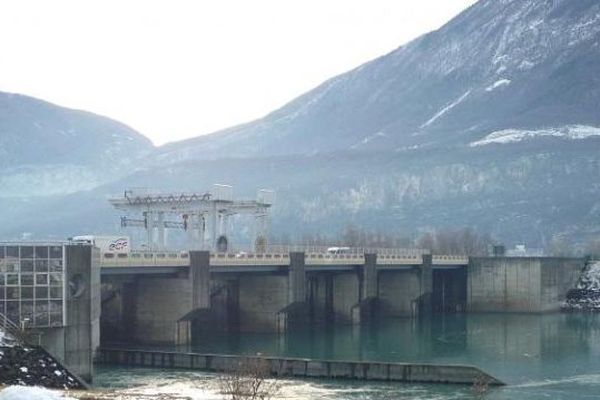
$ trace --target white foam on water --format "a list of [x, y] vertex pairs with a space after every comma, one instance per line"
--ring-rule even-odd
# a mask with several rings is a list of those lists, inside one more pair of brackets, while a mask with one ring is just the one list
[[545, 387], [557, 385], [571, 384], [592, 385], [600, 385], [600, 374], [586, 374], [584, 375], [578, 375], [569, 377], [554, 379], [548, 379], [544, 380], [527, 382], [515, 385], [511, 385], [510, 388], [530, 388]]

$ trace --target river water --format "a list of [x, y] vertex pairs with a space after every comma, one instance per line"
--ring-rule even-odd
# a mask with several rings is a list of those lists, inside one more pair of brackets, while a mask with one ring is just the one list
[[[474, 365], [507, 383], [506, 387], [489, 390], [484, 399], [583, 399], [600, 398], [600, 314], [581, 314], [569, 313], [541, 315], [506, 314], [438, 315], [425, 322], [405, 319], [390, 320], [368, 327], [339, 326], [285, 335], [265, 334], [224, 334], [207, 336], [191, 349], [180, 349], [207, 353], [275, 355], [302, 358], [467, 364]], [[479, 398], [471, 387], [456, 385], [362, 383], [346, 381], [313, 381], [287, 380], [281, 382], [281, 391], [277, 398], [302, 399], [470, 399]], [[120, 393], [132, 393], [147, 394], [160, 393], [197, 399], [220, 399], [214, 374], [196, 372], [100, 367], [95, 382], [98, 387], [115, 389]]]

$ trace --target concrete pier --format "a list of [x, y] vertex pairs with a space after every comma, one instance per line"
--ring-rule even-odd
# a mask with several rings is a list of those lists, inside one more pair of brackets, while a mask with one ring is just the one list
[[210, 255], [208, 251], [190, 251], [190, 271], [189, 276], [191, 283], [192, 293], [192, 309], [210, 309]]
[[362, 273], [359, 277], [360, 281], [359, 294], [359, 301], [352, 307], [352, 322], [355, 324], [362, 324], [367, 323], [375, 319], [379, 306], [379, 279], [377, 267], [377, 254], [365, 254], [365, 264]]
[[360, 361], [340, 361], [284, 358], [274, 357], [256, 357], [189, 353], [131, 350], [108, 348], [102, 348], [99, 353], [98, 361], [105, 364], [116, 365], [198, 370], [221, 372], [236, 372], [244, 363], [253, 362], [263, 362], [267, 364], [272, 375], [282, 377], [337, 379], [348, 379], [370, 381], [467, 384], [471, 385], [476, 382], [484, 382], [493, 386], [504, 385], [501, 381], [472, 366], [395, 363]]
[[[300, 252], [291, 252], [289, 255], [289, 271], [287, 275], [287, 296], [285, 299], [285, 304], [276, 311], [276, 330], [281, 333], [292, 330], [306, 324], [309, 318], [309, 308], [306, 301], [307, 297], [306, 287], [307, 283], [305, 260], [305, 254]], [[276, 304], [281, 305], [281, 296], [280, 301]]]
[[306, 297], [306, 278], [305, 255], [304, 253], [296, 252], [290, 252], [290, 260], [288, 276], [288, 286], [289, 290], [288, 299], [289, 304], [297, 302], [304, 302]]
[[384, 270], [379, 271], [379, 291], [378, 296], [381, 307], [381, 315], [387, 317], [407, 317], [416, 316], [418, 313], [419, 302], [423, 294], [423, 286], [421, 283], [421, 272], [419, 268], [413, 267], [414, 268], [403, 270], [392, 270], [388, 271]]

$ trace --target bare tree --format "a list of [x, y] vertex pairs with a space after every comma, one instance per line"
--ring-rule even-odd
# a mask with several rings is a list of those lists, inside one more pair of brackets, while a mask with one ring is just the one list
[[398, 232], [380, 231], [371, 231], [360, 228], [354, 225], [349, 225], [342, 231], [341, 240], [339, 244], [354, 247], [359, 247], [378, 248], [376, 247], [386, 248], [413, 247], [414, 244], [409, 237]]
[[417, 241], [417, 247], [424, 249], [429, 250], [433, 252], [435, 249], [435, 239], [432, 233], [428, 232], [419, 237]]
[[584, 251], [585, 249], [585, 254], [590, 256], [596, 259], [600, 258], [600, 237], [589, 239], [585, 246]]
[[276, 379], [272, 378], [269, 361], [258, 358], [249, 358], [241, 361], [233, 371], [223, 374], [219, 379], [218, 384], [220, 392], [225, 395], [231, 400], [266, 400], [274, 398], [280, 390], [280, 386]]
[[489, 246], [493, 244], [493, 240], [489, 234], [479, 234], [471, 228], [464, 228], [455, 230], [449, 229], [444, 229], [438, 230], [432, 233], [428, 232], [422, 235], [417, 241], [418, 248], [428, 249], [437, 254], [475, 255], [485, 255]]
[[489, 391], [489, 378], [486, 377], [482, 375], [477, 377], [473, 383], [472, 390], [474, 395], [477, 400], [483, 399], [485, 398]]
[[551, 256], [558, 257], [568, 257], [573, 255], [573, 248], [568, 241], [564, 236], [554, 235], [550, 241], [547, 247], [547, 251]]

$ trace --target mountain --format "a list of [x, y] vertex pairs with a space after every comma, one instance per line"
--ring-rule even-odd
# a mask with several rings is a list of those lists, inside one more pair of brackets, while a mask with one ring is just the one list
[[212, 183], [232, 183], [238, 196], [252, 197], [259, 188], [273, 188], [278, 194], [272, 217], [273, 233], [299, 237], [308, 232], [334, 235], [350, 223], [370, 229], [414, 235], [435, 228], [471, 226], [491, 234], [507, 245], [522, 243], [535, 247], [544, 246], [557, 236], [579, 244], [600, 235], [600, 79], [600, 3], [596, 0], [481, 0], [438, 30], [425, 35], [388, 54], [326, 82], [261, 119], [220, 132], [156, 148], [145, 147], [128, 173], [93, 189], [53, 198], [29, 198], [25, 201], [4, 201], [2, 209], [10, 210], [12, 218], [0, 227], [2, 235], [16, 238], [26, 231], [41, 237], [63, 237], [76, 233], [111, 233], [118, 229], [118, 216], [104, 198], [130, 187], [150, 187], [166, 190], [207, 191]]
[[87, 112], [60, 107], [44, 101], [21, 95], [0, 92], [0, 188], [0, 197], [16, 197], [32, 195], [52, 195], [69, 193], [90, 189], [128, 174], [132, 161], [149, 153], [154, 147], [148, 139], [122, 123]]
[[436, 31], [427, 34], [388, 54], [332, 79], [259, 120], [209, 135], [163, 147], [158, 157], [161, 162], [178, 162], [182, 160], [228, 157], [252, 157], [270, 155], [327, 153], [341, 151], [386, 150], [465, 146], [489, 138], [488, 142], [517, 141], [545, 136], [575, 138], [600, 135], [600, 76], [597, 72], [600, 64], [600, 3], [596, 0], [482, 0]]

